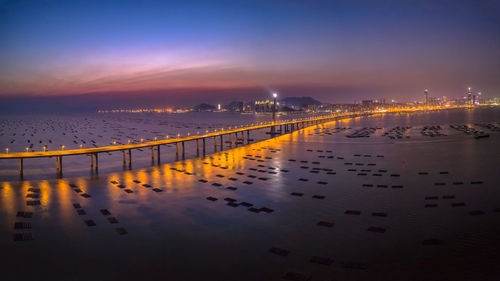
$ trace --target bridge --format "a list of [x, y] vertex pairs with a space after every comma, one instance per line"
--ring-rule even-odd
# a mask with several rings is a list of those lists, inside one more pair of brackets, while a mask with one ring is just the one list
[[[98, 161], [100, 153], [105, 153], [119, 151], [123, 152], [123, 164], [132, 167], [132, 150], [146, 148], [151, 148], [151, 152], [152, 162], [154, 160], [156, 150], [158, 163], [160, 163], [160, 146], [165, 145], [175, 144], [177, 160], [179, 157], [179, 143], [181, 147], [181, 153], [183, 160], [185, 153], [185, 143], [189, 141], [195, 141], [197, 156], [200, 156], [200, 141], [203, 155], [206, 155], [206, 143], [207, 139], [213, 139], [214, 151], [216, 153], [218, 145], [223, 151], [224, 137], [229, 138], [226, 142], [232, 146], [233, 142], [233, 135], [235, 147], [239, 144], [244, 144], [245, 139], [248, 145], [251, 141], [250, 136], [251, 131], [269, 128], [271, 129], [269, 133], [273, 136], [278, 134], [290, 132], [307, 127], [344, 118], [349, 118], [370, 115], [374, 113], [365, 113], [333, 114], [327, 116], [306, 118], [297, 120], [278, 122], [273, 122], [245, 127], [225, 130], [216, 131], [202, 135], [197, 135], [161, 140], [122, 145], [117, 145], [89, 148], [85, 148], [65, 150], [30, 152], [0, 153], [0, 159], [19, 159], [19, 171], [22, 178], [24, 171], [23, 167], [24, 159], [31, 158], [37, 158], [56, 157], [56, 171], [58, 176], [62, 177], [63, 166], [62, 157], [80, 155], [90, 155], [90, 168], [98, 171]], [[219, 145], [216, 139], [219, 138]]]

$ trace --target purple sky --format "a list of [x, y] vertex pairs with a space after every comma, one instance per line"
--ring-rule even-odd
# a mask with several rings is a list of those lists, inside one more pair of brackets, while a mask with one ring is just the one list
[[460, 97], [468, 86], [488, 97], [500, 96], [500, 6], [498, 1], [406, 1], [402, 0], [370, 1], [202, 1], [198, 2], [188, 1], [0, 1], [0, 98], [31, 96], [75, 95], [94, 93], [91, 97], [118, 98], [142, 95], [152, 101], [224, 101], [248, 99], [276, 90], [283, 96], [312, 96], [326, 102], [351, 102], [359, 99], [384, 97], [388, 99], [405, 100], [421, 99], [423, 90], [427, 87], [434, 96]]

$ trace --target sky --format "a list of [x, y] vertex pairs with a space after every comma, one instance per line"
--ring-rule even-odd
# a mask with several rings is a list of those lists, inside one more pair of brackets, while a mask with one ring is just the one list
[[134, 96], [156, 100], [182, 102], [184, 96], [189, 102], [210, 101], [250, 100], [276, 91], [282, 96], [312, 96], [324, 102], [351, 102], [362, 99], [379, 98], [402, 100], [422, 100], [424, 88], [434, 96], [460, 97], [468, 86], [488, 97], [500, 97], [500, 1], [476, 0], [437, 0], [429, 1], [397, 0], [301, 1], [297, 0], [209, 1], [104, 1], [0, 0], [0, 99], [59, 97], [73, 97], [85, 95], [110, 99]]

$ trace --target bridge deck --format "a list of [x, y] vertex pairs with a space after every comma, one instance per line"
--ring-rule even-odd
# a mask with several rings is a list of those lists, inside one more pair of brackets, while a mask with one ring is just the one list
[[151, 147], [162, 145], [179, 143], [182, 142], [199, 140], [224, 135], [266, 128], [274, 127], [282, 125], [319, 121], [341, 117], [354, 116], [359, 114], [335, 114], [326, 116], [296, 120], [259, 125], [229, 130], [214, 132], [201, 135], [196, 135], [184, 137], [153, 141], [139, 143], [135, 144], [117, 145], [90, 148], [86, 148], [66, 150], [45, 151], [35, 152], [24, 152], [4, 153], [0, 153], [0, 159], [38, 158], [43, 157], [49, 157], [66, 156], [98, 153], [107, 152], [119, 151]]

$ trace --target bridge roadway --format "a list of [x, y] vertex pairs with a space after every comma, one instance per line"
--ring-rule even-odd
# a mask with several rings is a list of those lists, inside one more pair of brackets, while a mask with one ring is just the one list
[[[214, 142], [214, 150], [217, 151], [217, 137], [220, 137], [220, 148], [223, 149], [223, 136], [229, 136], [229, 141], [232, 146], [232, 134], [235, 135], [234, 141], [235, 145], [240, 144], [244, 144], [246, 131], [246, 135], [247, 144], [251, 142], [250, 135], [250, 131], [268, 128], [271, 128], [271, 135], [289, 132], [309, 126], [332, 121], [342, 118], [349, 118], [369, 115], [373, 113], [351, 113], [347, 114], [335, 114], [319, 117], [314, 117], [297, 120], [279, 122], [275, 122], [230, 130], [218, 131], [201, 135], [195, 135], [177, 138], [144, 142], [132, 144], [105, 146], [101, 147], [64, 150], [28, 152], [0, 153], [0, 159], [20, 159], [19, 171], [21, 176], [23, 175], [23, 159], [28, 158], [57, 157], [57, 172], [58, 176], [62, 177], [62, 156], [85, 155], [90, 155], [91, 159], [91, 168], [97, 171], [98, 167], [98, 154], [108, 152], [123, 151], [123, 164], [126, 165], [127, 159], [127, 150], [128, 152], [128, 163], [131, 168], [132, 154], [132, 149], [151, 148], [153, 162], [154, 158], [155, 147], [156, 147], [158, 162], [160, 161], [160, 145], [176, 144], [176, 156], [179, 157], [179, 142], [182, 147], [182, 156], [184, 159], [184, 143], [188, 141], [196, 141], [197, 156], [200, 154], [199, 141], [201, 140], [203, 144], [203, 155], [205, 155], [206, 147], [206, 139], [213, 138]], [[276, 127], [281, 128], [276, 133]], [[240, 132], [242, 137], [237, 139]]]

